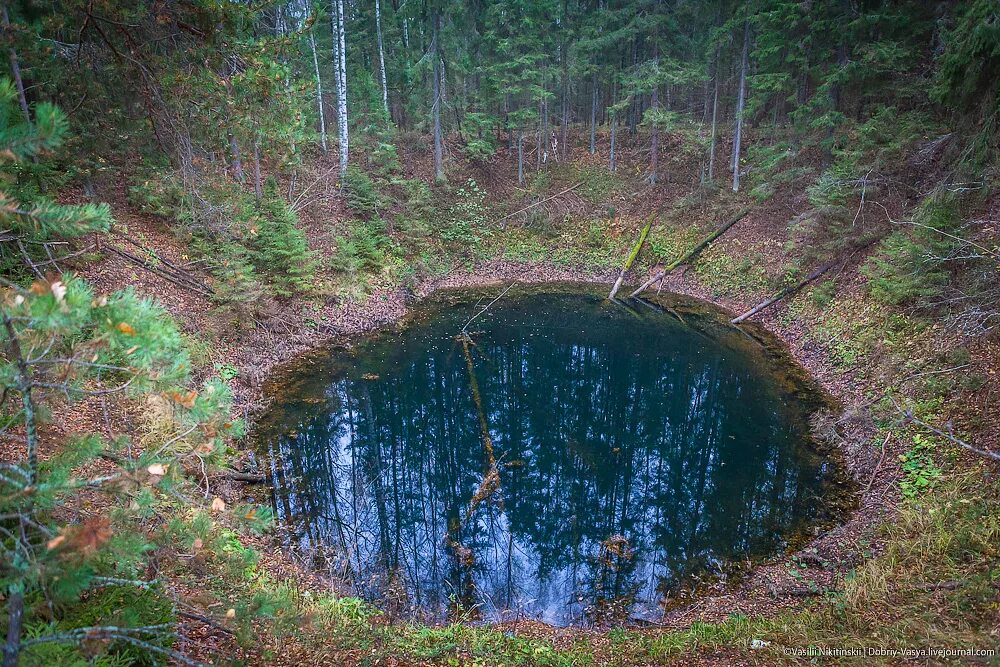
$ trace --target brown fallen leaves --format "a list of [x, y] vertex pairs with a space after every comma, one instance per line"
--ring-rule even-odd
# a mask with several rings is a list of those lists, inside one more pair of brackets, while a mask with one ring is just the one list
[[57, 536], [49, 540], [46, 548], [51, 551], [58, 549], [62, 554], [77, 554], [88, 555], [95, 552], [114, 535], [109, 520], [106, 516], [95, 516], [87, 519], [82, 524], [68, 525], [63, 527]]

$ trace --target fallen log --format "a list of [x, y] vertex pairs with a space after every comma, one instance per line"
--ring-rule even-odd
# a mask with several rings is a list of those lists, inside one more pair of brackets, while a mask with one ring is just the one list
[[654, 219], [651, 217], [641, 231], [639, 239], [632, 249], [625, 262], [619, 276], [614, 285], [609, 295], [608, 299], [614, 299], [617, 293], [620, 289], [626, 274], [630, 269], [641, 250], [645, 242]]
[[798, 283], [785, 288], [772, 297], [768, 299], [746, 312], [731, 320], [731, 324], [738, 324], [759, 313], [789, 296], [798, 292], [807, 285], [820, 277], [833, 267], [838, 262], [834, 261], [826, 264], [813, 271], [804, 279]]
[[176, 272], [157, 267], [134, 255], [110, 244], [105, 244], [103, 248], [152, 273], [178, 286], [209, 297], [214, 294], [213, 290], [208, 286], [198, 282], [189, 276]]
[[232, 470], [225, 470], [213, 476], [225, 479], [252, 484], [266, 484], [268, 481], [267, 477], [263, 475], [246, 473]]
[[683, 255], [669, 264], [629, 295], [632, 299], [652, 285], [660, 281], [678, 267], [688, 262], [706, 247], [725, 233], [748, 214], [753, 208], [748, 206], [741, 210], [714, 232], [701, 241]]

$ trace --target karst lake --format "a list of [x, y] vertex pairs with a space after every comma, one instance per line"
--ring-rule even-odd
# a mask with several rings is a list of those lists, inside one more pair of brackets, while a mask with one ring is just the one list
[[610, 302], [603, 287], [552, 285], [443, 291], [419, 303], [402, 322], [340, 348], [307, 354], [279, 372], [267, 387], [272, 403], [257, 429], [261, 456], [272, 483], [274, 509], [288, 544], [345, 583], [346, 589], [394, 613], [438, 621], [531, 618], [558, 625], [657, 618], [665, 603], [701, 585], [731, 576], [737, 567], [779, 555], [838, 518], [843, 497], [841, 468], [810, 438], [810, 417], [825, 400], [768, 334], [729, 327], [725, 314], [700, 301], [666, 294], [644, 301]]

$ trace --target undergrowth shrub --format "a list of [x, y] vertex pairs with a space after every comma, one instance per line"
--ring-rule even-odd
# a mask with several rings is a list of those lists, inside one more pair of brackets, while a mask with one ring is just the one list
[[279, 192], [277, 182], [270, 177], [265, 186], [261, 202], [256, 205], [256, 223], [251, 231], [250, 242], [252, 259], [259, 272], [266, 275], [274, 293], [279, 296], [290, 296], [297, 292], [306, 292], [311, 288], [315, 270], [315, 263], [304, 234], [298, 227], [298, 218], [287, 201]]
[[940, 295], [950, 276], [950, 255], [957, 249], [959, 242], [955, 237], [959, 231], [960, 220], [955, 202], [950, 200], [931, 199], [924, 202], [915, 215], [915, 226], [910, 230], [896, 230], [883, 241], [877, 254], [873, 256], [864, 269], [872, 296], [881, 302], [893, 305], [927, 305], [936, 297]]
[[349, 208], [357, 214], [365, 218], [371, 218], [377, 216], [380, 210], [387, 208], [385, 201], [376, 189], [376, 185], [367, 173], [352, 164], [348, 168], [344, 184], [344, 191]]

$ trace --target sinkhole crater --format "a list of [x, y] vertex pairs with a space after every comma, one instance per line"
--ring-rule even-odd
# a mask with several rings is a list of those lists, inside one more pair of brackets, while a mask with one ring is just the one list
[[267, 384], [271, 406], [258, 425], [257, 440], [271, 477], [273, 506], [290, 547], [301, 548], [361, 596], [387, 609], [428, 620], [501, 620], [525, 616], [560, 625], [652, 618], [683, 591], [733, 576], [740, 566], [782, 553], [843, 516], [846, 481], [840, 465], [810, 437], [809, 420], [828, 401], [771, 335], [755, 328], [752, 335], [728, 325], [726, 314], [703, 301], [661, 294], [646, 301], [608, 302], [604, 286], [552, 284], [503, 290], [498, 287], [441, 291], [418, 304], [402, 322], [356, 340], [350, 347], [313, 352], [293, 361]]

